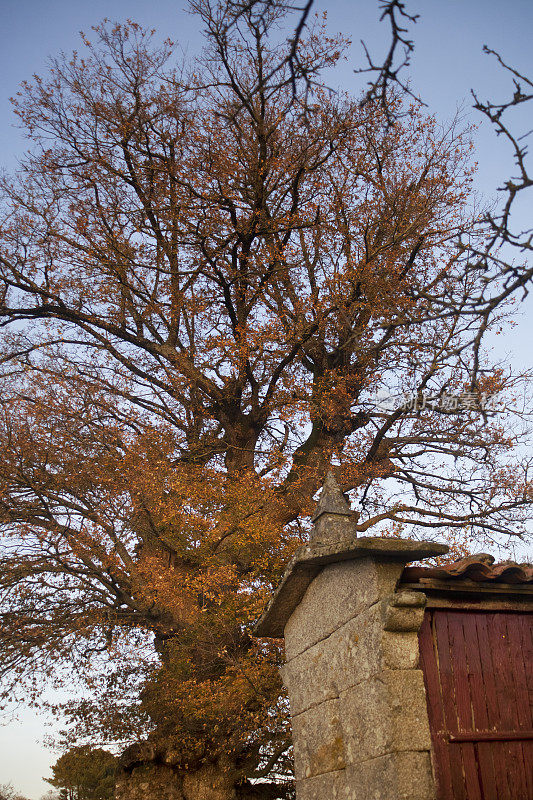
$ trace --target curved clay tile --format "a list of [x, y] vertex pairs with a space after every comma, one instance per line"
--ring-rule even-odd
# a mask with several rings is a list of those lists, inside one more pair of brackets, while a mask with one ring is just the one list
[[476, 554], [453, 562], [436, 567], [406, 567], [402, 576], [403, 582], [415, 582], [425, 578], [429, 578], [447, 581], [466, 579], [478, 582], [497, 582], [509, 584], [516, 584], [533, 582], [533, 564], [521, 564], [511, 561], [496, 563], [494, 557], [488, 554]]

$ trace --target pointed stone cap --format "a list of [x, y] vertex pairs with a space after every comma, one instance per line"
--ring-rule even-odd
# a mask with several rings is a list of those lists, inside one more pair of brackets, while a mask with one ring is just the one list
[[335, 514], [345, 516], [351, 516], [351, 510], [348, 502], [333, 474], [332, 470], [329, 470], [322, 488], [315, 513], [312, 519], [314, 524], [322, 514]]
[[356, 517], [353, 513], [347, 500], [333, 474], [332, 470], [329, 470], [322, 488], [313, 521], [313, 530], [310, 537], [311, 541], [335, 541], [350, 536], [356, 536], [357, 532], [355, 527]]

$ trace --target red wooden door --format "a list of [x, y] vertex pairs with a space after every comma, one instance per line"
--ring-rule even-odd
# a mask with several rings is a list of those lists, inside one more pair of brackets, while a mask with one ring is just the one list
[[425, 680], [436, 777], [439, 789], [438, 800], [533, 800], [533, 635], [532, 616], [525, 613], [461, 611], [445, 609], [428, 609], [420, 633], [421, 664]]

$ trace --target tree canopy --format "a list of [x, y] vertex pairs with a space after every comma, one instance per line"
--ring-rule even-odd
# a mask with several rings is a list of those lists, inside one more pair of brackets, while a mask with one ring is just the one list
[[192, 4], [206, 30], [206, 50], [200, 62], [180, 63], [171, 41], [162, 44], [136, 24], [101, 24], [84, 43], [84, 53], [54, 60], [49, 75], [24, 85], [15, 108], [32, 144], [16, 175], [3, 178], [0, 229], [0, 324], [3, 328], [0, 491], [0, 635], [7, 695], [23, 679], [37, 697], [40, 677], [64, 675], [59, 665], [74, 665], [94, 695], [66, 707], [78, 733], [131, 743], [148, 737], [142, 758], [161, 759], [183, 777], [183, 797], [196, 797], [189, 777], [215, 764], [232, 790], [262, 778], [263, 797], [290, 796], [282, 778], [290, 773], [287, 709], [279, 679], [280, 642], [254, 640], [250, 629], [293, 551], [306, 538], [313, 499], [330, 465], [357, 507], [359, 533], [445, 537], [459, 554], [476, 544], [526, 534], [532, 506], [528, 463], [515, 454], [519, 433], [487, 398], [516, 392], [520, 378], [492, 363], [484, 349], [485, 334], [504, 325], [532, 269], [503, 259], [500, 221], [476, 209], [470, 136], [456, 122], [444, 127], [393, 83], [363, 97], [329, 91], [322, 75], [341, 58], [346, 41], [329, 35], [320, 21], [299, 30], [292, 49], [279, 34], [287, 12], [283, 3], [220, 4], [197, 0]]
[[28, 800], [15, 790], [11, 783], [4, 783], [0, 785], [0, 800]]

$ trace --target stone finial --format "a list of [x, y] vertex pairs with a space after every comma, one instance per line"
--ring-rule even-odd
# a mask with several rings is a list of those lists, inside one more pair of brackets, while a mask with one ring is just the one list
[[347, 500], [335, 478], [331, 468], [327, 473], [317, 505], [316, 511], [312, 521], [316, 522], [321, 515], [325, 513], [347, 516], [351, 516], [351, 510]]
[[322, 488], [314, 517], [312, 518], [313, 526], [311, 541], [315, 543], [319, 541], [330, 542], [345, 538], [349, 536], [353, 537], [357, 535], [354, 523], [356, 519], [345, 496], [335, 478], [333, 472], [329, 470]]

